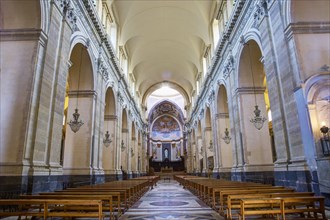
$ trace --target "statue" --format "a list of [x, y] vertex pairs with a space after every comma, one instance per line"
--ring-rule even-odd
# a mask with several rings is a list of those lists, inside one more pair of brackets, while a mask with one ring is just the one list
[[168, 151], [167, 147], [164, 151], [165, 160], [167, 157], [168, 159]]

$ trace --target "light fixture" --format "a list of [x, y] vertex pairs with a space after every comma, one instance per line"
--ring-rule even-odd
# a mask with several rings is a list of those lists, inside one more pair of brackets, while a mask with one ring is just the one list
[[201, 146], [200, 153], [203, 157], [203, 155], [204, 151], [203, 146]]
[[226, 144], [229, 144], [231, 140], [231, 136], [230, 138], [228, 128], [225, 128], [225, 132], [224, 130], [225, 136], [222, 137], [222, 138]]
[[123, 152], [126, 148], [126, 147], [123, 140], [121, 142], [121, 149]]
[[209, 149], [212, 153], [213, 151], [213, 143], [211, 139], [209, 145]]
[[255, 89], [254, 77], [252, 64], [251, 57], [250, 47], [248, 43], [246, 43], [248, 47], [249, 55], [250, 70], [252, 75], [253, 89], [254, 93], [255, 103], [254, 117], [250, 119], [250, 121], [259, 131], [263, 126], [263, 125], [266, 120], [266, 118], [262, 116], [260, 116], [261, 111], [259, 109], [257, 103]]
[[[105, 134], [105, 138], [103, 139], [103, 143], [105, 147], [109, 147], [112, 141], [110, 138], [109, 130], [108, 128], [109, 124], [108, 126], [109, 123], [107, 121], [107, 130]], [[108, 104], [109, 106], [109, 113], [110, 111], [110, 104]], [[107, 106], [107, 103], [106, 104]]]
[[74, 114], [73, 112], [73, 116], [74, 120], [72, 121], [71, 119], [69, 123], [71, 130], [75, 133], [77, 132], [84, 123], [83, 123], [81, 119], [79, 122], [79, 118], [80, 114], [78, 112], [78, 102], [79, 96], [78, 98], [79, 92], [80, 76], [82, 60], [82, 56], [83, 48], [81, 47], [80, 61], [79, 68], [78, 83], [78, 87], [76, 101], [76, 106]]
[[329, 156], [330, 154], [330, 144], [329, 131], [329, 127], [326, 126], [325, 122], [323, 122], [321, 123], [322, 127], [321, 126], [320, 130], [323, 135], [322, 139], [321, 137], [321, 142], [323, 154], [325, 156]]
[[134, 153], [133, 146], [131, 149], [131, 157], [134, 157], [135, 154]]
[[324, 136], [328, 134], [329, 130], [329, 127], [326, 126], [325, 122], [323, 122], [321, 123], [322, 127], [320, 129], [321, 132]]
[[109, 147], [112, 142], [112, 139], [111, 141], [109, 131], [106, 131], [105, 138], [103, 140], [103, 145], [104, 143], [105, 147]]

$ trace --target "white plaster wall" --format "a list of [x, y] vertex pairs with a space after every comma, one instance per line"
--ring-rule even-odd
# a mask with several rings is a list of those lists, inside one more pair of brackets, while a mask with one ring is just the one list
[[[79, 97], [78, 107], [80, 115], [79, 119], [81, 119], [85, 124], [81, 126], [79, 131], [75, 133], [71, 130], [69, 125], [67, 125], [66, 134], [64, 154], [64, 163], [63, 165], [66, 173], [71, 172], [70, 170], [79, 169], [88, 169], [90, 166], [91, 154], [90, 150], [91, 145], [92, 123], [93, 101], [93, 97]], [[76, 107], [76, 98], [69, 98], [68, 115], [67, 122], [73, 119], [72, 113], [73, 113]]]
[[37, 43], [32, 41], [10, 41], [8, 42], [0, 42], [1, 64], [1, 73], [0, 88], [1, 98], [0, 103], [1, 107], [0, 114], [1, 121], [0, 138], [0, 160], [2, 163], [11, 162], [19, 162], [23, 151], [24, 153], [25, 138], [27, 126], [27, 118], [29, 114], [30, 104], [30, 98], [33, 81], [34, 57]]
[[[218, 121], [218, 129], [217, 127], [218, 135], [218, 141], [221, 152], [221, 157], [220, 162], [222, 166], [220, 167], [223, 168], [231, 168], [233, 164], [232, 146], [233, 140], [228, 144], [226, 144], [222, 138], [223, 138], [225, 134], [224, 133], [226, 126], [226, 120], [229, 120], [224, 118], [219, 118]], [[229, 136], [231, 136], [231, 133], [229, 133]], [[230, 131], [230, 128], [229, 129]]]
[[[241, 96], [241, 111], [242, 109], [241, 116], [242, 124], [243, 142], [246, 159], [245, 157], [245, 161], [246, 163], [251, 165], [256, 164], [254, 165], [263, 164], [272, 164], [272, 157], [270, 139], [268, 128], [266, 122], [261, 130], [257, 130], [254, 126], [250, 121], [250, 118], [254, 116], [253, 110], [255, 109], [254, 94], [245, 94]], [[258, 94], [259, 100], [257, 97], [259, 108], [263, 116], [266, 117], [268, 116], [265, 114], [265, 104], [263, 100], [261, 100], [262, 94]]]
[[301, 79], [303, 81], [307, 80], [309, 77], [319, 72], [321, 67], [324, 65], [330, 66], [330, 33], [326, 34], [305, 34], [295, 35], [295, 39], [297, 48], [297, 53], [299, 60]]
[[[116, 129], [116, 121], [114, 120], [107, 120], [105, 121], [104, 122], [104, 132], [102, 138], [102, 151], [103, 157], [102, 155], [103, 163], [103, 168], [104, 170], [107, 174], [114, 173], [115, 167], [115, 154], [116, 140], [115, 135]], [[105, 134], [108, 129], [110, 136], [110, 138], [112, 141], [109, 147], [105, 147], [103, 143], [103, 139], [105, 138]]]

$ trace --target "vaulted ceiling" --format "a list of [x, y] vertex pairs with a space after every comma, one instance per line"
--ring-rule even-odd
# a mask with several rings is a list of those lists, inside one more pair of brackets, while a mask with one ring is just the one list
[[142, 97], [147, 93], [150, 93], [150, 88], [156, 88], [154, 85], [165, 82], [181, 87], [184, 92], [190, 97], [191, 92], [195, 87], [195, 78], [197, 73], [202, 71], [201, 60], [204, 48], [204, 45], [210, 45], [210, 29], [211, 19], [215, 2], [214, 0], [115, 0], [113, 5], [119, 25], [119, 45], [124, 45], [129, 57], [129, 67], [128, 72], [133, 73], [136, 81], [136, 88], [140, 93]]

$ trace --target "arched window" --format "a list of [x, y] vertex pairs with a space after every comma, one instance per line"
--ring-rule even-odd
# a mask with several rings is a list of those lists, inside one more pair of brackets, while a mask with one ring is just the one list
[[219, 21], [216, 19], [214, 19], [213, 24], [213, 39], [214, 49], [215, 49], [218, 43], [219, 39]]

